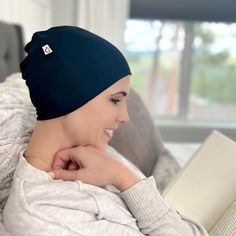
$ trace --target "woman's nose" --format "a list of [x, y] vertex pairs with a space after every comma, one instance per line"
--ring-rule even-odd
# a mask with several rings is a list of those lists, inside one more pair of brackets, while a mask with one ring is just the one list
[[117, 119], [118, 122], [123, 123], [127, 123], [129, 120], [129, 116], [127, 108], [127, 107], [126, 103], [124, 106], [122, 106], [118, 112]]

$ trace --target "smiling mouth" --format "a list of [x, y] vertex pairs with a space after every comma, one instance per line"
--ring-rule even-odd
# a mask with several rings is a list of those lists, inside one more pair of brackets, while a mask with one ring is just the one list
[[104, 129], [105, 134], [111, 139], [113, 137], [114, 131], [113, 129]]

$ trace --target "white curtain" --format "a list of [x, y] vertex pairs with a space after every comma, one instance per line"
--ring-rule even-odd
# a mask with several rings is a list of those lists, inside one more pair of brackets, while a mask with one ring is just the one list
[[77, 25], [88, 30], [93, 32], [103, 37], [117, 46], [122, 52], [124, 48], [124, 40], [125, 22], [128, 17], [129, 13], [129, 0], [78, 0], [77, 19]]

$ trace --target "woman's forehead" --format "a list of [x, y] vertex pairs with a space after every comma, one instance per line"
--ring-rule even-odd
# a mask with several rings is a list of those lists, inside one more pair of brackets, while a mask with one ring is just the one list
[[118, 96], [120, 92], [120, 95], [124, 95], [123, 93], [129, 94], [127, 93], [129, 93], [130, 83], [130, 76], [126, 76], [119, 80], [115, 83], [110, 86], [110, 87], [105, 90], [106, 91], [112, 94], [116, 95], [117, 94]]

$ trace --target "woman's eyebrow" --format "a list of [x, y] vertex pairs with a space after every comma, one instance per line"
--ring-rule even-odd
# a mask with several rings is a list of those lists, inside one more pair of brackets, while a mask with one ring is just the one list
[[124, 96], [124, 97], [127, 96], [127, 92], [123, 91], [120, 91], [114, 94], [111, 94], [111, 96], [120, 95], [120, 94]]

